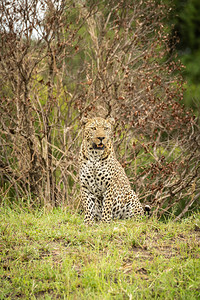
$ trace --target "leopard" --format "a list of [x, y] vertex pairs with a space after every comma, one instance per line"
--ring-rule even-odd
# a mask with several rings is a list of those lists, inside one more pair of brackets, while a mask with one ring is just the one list
[[113, 128], [115, 121], [112, 117], [105, 119], [101, 117], [95, 117], [91, 118], [83, 117], [82, 122], [83, 138], [79, 155], [79, 173], [80, 185], [81, 201], [85, 215], [84, 219], [85, 225], [93, 224], [97, 221], [109, 223], [114, 219], [129, 219], [133, 217], [143, 216], [145, 211], [140, 202], [137, 195], [131, 188], [129, 180], [124, 169], [117, 159], [112, 142]]

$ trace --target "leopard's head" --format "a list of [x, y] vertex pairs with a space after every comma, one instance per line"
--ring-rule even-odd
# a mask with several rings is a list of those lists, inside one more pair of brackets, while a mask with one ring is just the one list
[[101, 151], [105, 149], [111, 144], [112, 130], [112, 126], [114, 123], [114, 118], [104, 119], [100, 117], [95, 117], [97, 118], [90, 118], [92, 119], [84, 118], [82, 119], [82, 123], [84, 126], [83, 133], [84, 139], [87, 143], [87, 147], [91, 149], [93, 149]]

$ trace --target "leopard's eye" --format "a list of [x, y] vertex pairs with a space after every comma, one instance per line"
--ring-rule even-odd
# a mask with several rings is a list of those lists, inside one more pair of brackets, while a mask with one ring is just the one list
[[108, 127], [104, 127], [104, 130], [108, 130], [110, 128]]

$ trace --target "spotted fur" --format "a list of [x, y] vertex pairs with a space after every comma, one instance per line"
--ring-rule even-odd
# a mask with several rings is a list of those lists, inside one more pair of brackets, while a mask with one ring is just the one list
[[112, 126], [115, 120], [111, 118], [106, 120], [102, 118], [96, 117], [97, 118], [88, 119], [84, 118], [83, 123], [83, 141], [81, 147], [79, 159], [80, 172], [81, 198], [85, 213], [85, 223], [90, 224], [94, 222], [94, 220], [101, 220], [105, 222], [109, 222], [113, 219], [127, 219], [137, 215], [143, 215], [144, 211], [136, 195], [132, 190], [128, 179], [124, 170], [116, 158], [111, 139], [112, 135]]

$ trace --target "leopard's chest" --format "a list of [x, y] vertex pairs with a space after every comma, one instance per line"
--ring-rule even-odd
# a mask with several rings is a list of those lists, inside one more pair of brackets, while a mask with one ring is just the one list
[[110, 185], [110, 181], [112, 180], [112, 169], [110, 165], [108, 163], [100, 161], [87, 161], [87, 162], [83, 164], [81, 169], [80, 172], [80, 177], [82, 184], [83, 184], [88, 187], [88, 188], [91, 192], [95, 194], [102, 195]]

